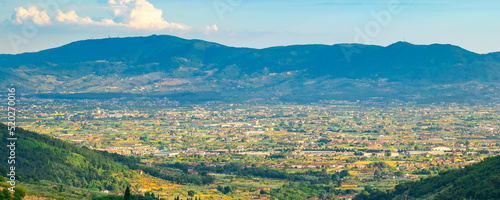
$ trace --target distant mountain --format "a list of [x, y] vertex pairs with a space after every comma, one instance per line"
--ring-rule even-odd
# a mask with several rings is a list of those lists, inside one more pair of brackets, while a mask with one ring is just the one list
[[483, 200], [492, 199], [500, 199], [500, 157], [496, 157], [488, 158], [482, 162], [471, 166], [467, 166], [463, 169], [446, 171], [437, 176], [425, 179], [415, 182], [407, 182], [397, 185], [393, 191], [386, 193], [378, 191], [374, 191], [369, 195], [359, 195], [354, 200], [360, 200], [375, 199], [379, 200], [402, 199], [429, 199], [444, 200], [467, 199]]
[[362, 100], [378, 98], [418, 101], [467, 101], [467, 99], [487, 99], [496, 98], [498, 92], [495, 85], [500, 79], [500, 53], [477, 54], [456, 46], [436, 44], [430, 45], [415, 45], [404, 42], [398, 42], [386, 47], [356, 44], [318, 45], [303, 45], [283, 46], [260, 49], [230, 47], [200, 40], [188, 40], [171, 36], [160, 36], [154, 35], [149, 37], [115, 38], [78, 41], [56, 48], [33, 53], [26, 53], [15, 55], [0, 55], [0, 84], [7, 85], [13, 84], [23, 89], [25, 94], [50, 93], [139, 93], [150, 96], [159, 96], [176, 94], [208, 92], [219, 95], [219, 100], [241, 101], [259, 98], [266, 100], [314, 102], [320, 100]]

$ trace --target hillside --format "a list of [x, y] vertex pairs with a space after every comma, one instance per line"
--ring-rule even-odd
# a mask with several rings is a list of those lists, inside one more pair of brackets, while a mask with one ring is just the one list
[[[15, 155], [16, 181], [23, 184], [26, 188], [37, 190], [29, 192], [36, 194], [58, 194], [62, 191], [75, 190], [79, 192], [72, 192], [72, 195], [80, 195], [80, 198], [87, 197], [97, 197], [88, 194], [97, 192], [101, 190], [107, 190], [117, 193], [123, 193], [127, 186], [132, 186], [133, 178], [137, 178], [131, 170], [142, 170], [146, 173], [148, 177], [162, 179], [166, 182], [184, 185], [197, 185], [201, 186], [214, 183], [213, 177], [208, 175], [193, 175], [179, 169], [166, 167], [150, 167], [139, 163], [134, 157], [115, 154], [111, 154], [102, 151], [92, 150], [83, 146], [76, 146], [67, 142], [16, 127]], [[0, 132], [2, 139], [0, 145], [0, 154], [5, 155], [9, 155], [10, 151], [8, 145], [12, 142], [8, 139], [8, 127], [4, 124], [0, 122]], [[0, 172], [6, 176], [11, 171], [7, 171], [11, 165], [7, 161], [0, 164]]]
[[[66, 186], [103, 190], [121, 191], [130, 184], [125, 179], [131, 176], [131, 172], [128, 171], [130, 166], [134, 166], [136, 161], [130, 157], [126, 157], [93, 150], [83, 147], [75, 146], [67, 142], [21, 129], [16, 129], [17, 134], [15, 163], [16, 169], [16, 179], [23, 182], [30, 183], [36, 183], [41, 180], [45, 180]], [[0, 151], [2, 155], [9, 155], [8, 143], [11, 141], [7, 140], [8, 133], [6, 125], [0, 123], [0, 132], [2, 137]], [[10, 166], [7, 162], [1, 162], [0, 167], [1, 173], [6, 175]]]
[[39, 52], [14, 55], [0, 55], [0, 84], [5, 85], [13, 84], [23, 89], [23, 94], [34, 94], [47, 93], [56, 94], [83, 93], [82, 99], [86, 94], [105, 93], [122, 96], [129, 94], [139, 94], [150, 97], [167, 97], [175, 100], [185, 94], [193, 95], [195, 100], [207, 93], [215, 94], [214, 98], [200, 99], [200, 101], [241, 101], [258, 98], [266, 100], [313, 102], [320, 100], [364, 100], [376, 97], [413, 101], [467, 101], [472, 98], [487, 100], [495, 97], [498, 92], [494, 84], [500, 80], [500, 53], [477, 54], [453, 45], [416, 45], [404, 42], [398, 42], [386, 47], [356, 44], [316, 45], [299, 45], [272, 47], [263, 49], [237, 48], [200, 40], [190, 40], [164, 35], [160, 36], [154, 35], [149, 37], [115, 38], [77, 41], [57, 48], [45, 50]]
[[487, 200], [488, 199], [500, 199], [500, 157], [496, 157], [488, 158], [482, 162], [457, 170], [452, 170], [441, 173], [437, 176], [429, 178], [416, 182], [408, 182], [397, 185], [393, 191], [389, 193], [374, 191], [369, 195], [358, 195], [355, 200], [376, 199], [405, 199], [406, 194], [409, 199], [435, 199], [444, 200], [467, 199]]

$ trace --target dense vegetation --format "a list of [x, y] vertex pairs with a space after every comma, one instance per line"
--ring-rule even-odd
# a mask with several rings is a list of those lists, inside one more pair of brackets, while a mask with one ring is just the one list
[[[76, 146], [65, 141], [18, 128], [15, 132], [18, 139], [16, 142], [16, 179], [28, 183], [37, 184], [42, 180], [50, 181], [60, 185], [60, 187], [67, 186], [122, 192], [123, 188], [130, 186], [126, 179], [132, 177], [131, 169], [141, 169], [146, 173], [165, 180], [180, 184], [186, 184], [203, 185], [213, 183], [213, 177], [205, 174], [201, 176], [193, 175], [181, 170], [162, 167], [149, 167], [144, 165], [140, 165], [135, 157], [129, 157], [116, 154], [110, 154], [106, 152], [88, 149], [87, 147]], [[9, 154], [8, 146], [8, 130], [6, 125], [0, 123], [1, 142], [0, 152], [5, 155]], [[7, 175], [8, 163], [3, 161], [0, 165], [0, 173]]]
[[[35, 183], [39, 180], [46, 180], [65, 185], [86, 188], [105, 189], [115, 191], [120, 191], [129, 185], [125, 178], [131, 176], [128, 165], [133, 166], [136, 162], [133, 157], [128, 157], [91, 150], [85, 147], [81, 147], [73, 145], [67, 142], [52, 138], [48, 136], [35, 133], [18, 128], [15, 132], [18, 139], [16, 142], [16, 175], [18, 180], [30, 183]], [[2, 137], [0, 151], [2, 155], [8, 155], [7, 145], [9, 141], [6, 139], [8, 135], [7, 126], [0, 124], [0, 132]], [[0, 162], [0, 170], [2, 174], [7, 174], [8, 162]]]
[[[159, 198], [155, 197], [154, 194], [151, 196], [149, 194], [147, 195], [130, 195], [128, 199], [126, 200], [159, 200]], [[92, 198], [92, 200], [124, 200], [124, 196], [118, 195], [109, 195], [105, 196]]]
[[443, 200], [466, 199], [500, 199], [500, 157], [486, 158], [483, 162], [471, 166], [467, 166], [462, 169], [451, 170], [441, 173], [437, 176], [429, 178], [416, 182], [408, 182], [397, 185], [394, 190], [388, 193], [377, 191], [368, 191], [356, 197], [356, 200], [387, 199], [391, 199], [395, 198], [400, 199], [407, 195], [409, 199], [419, 198], [438, 199]]
[[202, 176], [189, 174], [187, 171], [174, 170], [163, 167], [165, 166], [160, 165], [156, 167], [141, 166], [140, 169], [141, 169], [145, 172], [153, 176], [158, 177], [171, 182], [184, 185], [188, 184], [199, 185], [204, 185], [213, 183], [214, 181], [213, 177], [206, 174], [202, 174], [200, 175]]
[[[91, 199], [93, 200], [163, 200], [165, 199], [161, 198], [153, 193], [147, 192], [146, 191], [144, 195], [137, 195], [131, 194], [130, 190], [127, 186], [124, 196], [116, 195], [108, 195], [100, 197], [95, 197]], [[196, 197], [192, 198], [193, 197], [185, 199], [188, 200], [202, 200], [202, 198], [200, 197]], [[177, 200], [181, 200], [180, 196], [178, 196], [173, 199]], [[191, 192], [195, 192], [193, 191], [189, 191], [188, 194]], [[188, 196], [192, 196], [194, 195], [190, 195]]]
[[[26, 195], [26, 190], [24, 187], [20, 186], [16, 186], [14, 193], [12, 193], [6, 188], [11, 185], [3, 183], [5, 184], [2, 184], [3, 189], [1, 190], [0, 191], [0, 200], [22, 200]], [[0, 180], [4, 178], [0, 176]], [[4, 181], [3, 179], [2, 181]]]
[[334, 174], [329, 176], [326, 172], [318, 171], [314, 171], [310, 170], [302, 173], [288, 173], [282, 170], [277, 169], [269, 168], [265, 166], [255, 167], [247, 167], [239, 163], [229, 163], [223, 166], [207, 166], [203, 164], [193, 166], [186, 164], [178, 163], [173, 164], [164, 164], [159, 166], [172, 168], [176, 168], [186, 172], [191, 169], [200, 173], [198, 174], [204, 175], [208, 173], [212, 173], [233, 174], [240, 177], [245, 177], [249, 178], [256, 177], [276, 179], [282, 179], [291, 181], [296, 182], [302, 182], [306, 181], [312, 184], [325, 184], [327, 185], [333, 182], [337, 184], [338, 175]]
[[[286, 180], [291, 182], [290, 184], [286, 184], [279, 188], [267, 192], [262, 190], [260, 194], [265, 194], [269, 195], [273, 198], [284, 200], [303, 199], [307, 198], [332, 195], [341, 193], [341, 191], [334, 189], [340, 184], [339, 179], [344, 173], [328, 175], [325, 171], [316, 171], [310, 170], [299, 173], [288, 173], [282, 170], [270, 168], [263, 166], [258, 167], [254, 166], [250, 167], [246, 167], [240, 163], [229, 163], [223, 166], [207, 166], [202, 163], [196, 166], [179, 163], [174, 164], [166, 164], [160, 165], [164, 168], [172, 168], [179, 169], [186, 172], [190, 169], [198, 172], [202, 175], [209, 173], [234, 174], [237, 177], [251, 179], [255, 177]], [[217, 190], [225, 194], [232, 193], [230, 192], [234, 189], [229, 186], [225, 186], [219, 185]]]
[[303, 182], [301, 183], [291, 183], [284, 186], [275, 190], [271, 190], [270, 195], [275, 198], [282, 200], [287, 200], [304, 199], [314, 197], [327, 197], [339, 192], [335, 190], [333, 186], [327, 186], [316, 184], [311, 184], [308, 182]]

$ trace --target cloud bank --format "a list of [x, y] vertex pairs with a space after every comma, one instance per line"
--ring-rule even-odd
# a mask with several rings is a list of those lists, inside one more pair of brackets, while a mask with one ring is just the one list
[[47, 11], [41, 11], [36, 7], [30, 7], [28, 10], [22, 7], [16, 8], [13, 17], [12, 22], [16, 24], [21, 24], [31, 22], [38, 25], [61, 24], [80, 24], [106, 26], [120, 26], [127, 27], [138, 30], [162, 30], [166, 29], [177, 30], [187, 30], [191, 28], [182, 24], [167, 22], [163, 17], [163, 10], [156, 8], [152, 4], [146, 0], [109, 0], [107, 4], [108, 8], [113, 10], [114, 18], [109, 20], [105, 18], [99, 21], [95, 21], [89, 17], [82, 17], [77, 14], [75, 10], [72, 10], [65, 12], [58, 10], [56, 15], [52, 19], [47, 13]]

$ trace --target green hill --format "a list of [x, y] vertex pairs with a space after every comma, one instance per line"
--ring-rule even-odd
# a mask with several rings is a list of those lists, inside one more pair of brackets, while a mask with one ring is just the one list
[[[108, 190], [117, 193], [123, 193], [126, 187], [130, 186], [129, 178], [134, 178], [134, 173], [129, 169], [139, 169], [152, 176], [179, 184], [205, 185], [214, 183], [212, 176], [206, 175], [194, 175], [190, 174], [186, 171], [166, 166], [151, 167], [139, 163], [137, 159], [133, 157], [111, 154], [102, 151], [92, 150], [84, 146], [77, 146], [64, 141], [19, 128], [16, 128], [15, 132], [17, 139], [15, 143], [15, 175], [17, 183], [36, 191], [29, 191], [33, 194], [56, 194], [73, 189], [78, 188], [78, 192], [73, 191], [73, 194], [82, 196], [102, 190]], [[8, 127], [4, 124], [0, 122], [0, 132], [1, 136], [0, 149], [0, 154], [4, 156], [4, 162], [0, 162], [0, 172], [3, 176], [7, 176], [10, 171], [11, 166], [8, 160], [10, 149], [7, 145], [11, 144], [12, 140], [8, 140], [9, 136]], [[93, 199], [97, 195], [90, 195]]]
[[432, 177], [415, 182], [408, 182], [397, 185], [393, 191], [386, 193], [379, 191], [367, 191], [372, 193], [368, 195], [358, 195], [354, 200], [397, 199], [420, 199], [453, 200], [489, 200], [500, 199], [500, 156], [485, 159], [484, 161], [461, 169], [447, 171], [439, 174], [438, 176]]
[[[17, 136], [15, 155], [15, 171], [17, 180], [28, 183], [35, 183], [41, 180], [46, 180], [58, 184], [83, 188], [106, 190], [121, 192], [129, 185], [125, 178], [133, 175], [129, 171], [129, 166], [134, 166], [136, 162], [132, 157], [126, 157], [114, 154], [92, 150], [85, 147], [75, 146], [67, 142], [21, 129], [17, 129], [15, 132]], [[6, 159], [9, 154], [9, 150], [7, 146], [11, 141], [7, 140], [8, 134], [7, 126], [0, 123], [0, 131], [2, 139], [0, 146], [0, 153]], [[10, 166], [5, 159], [4, 162], [0, 162], [0, 173], [6, 176], [8, 172], [7, 170]]]

